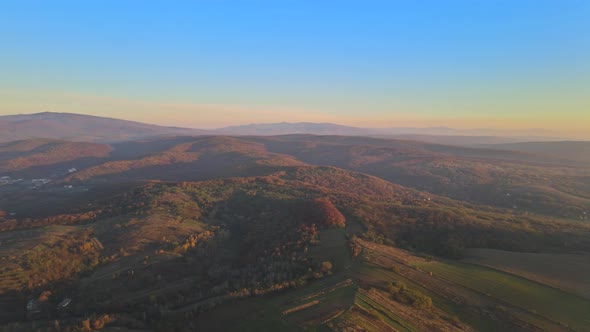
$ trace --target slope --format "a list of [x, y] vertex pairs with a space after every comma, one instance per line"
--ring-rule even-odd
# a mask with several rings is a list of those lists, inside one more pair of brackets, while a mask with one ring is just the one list
[[457, 199], [511, 209], [518, 213], [532, 212], [575, 219], [585, 219], [590, 208], [590, 192], [587, 185], [590, 180], [590, 169], [587, 165], [569, 162], [545, 156], [512, 151], [455, 147], [417, 142], [359, 137], [290, 135], [288, 136], [243, 138], [263, 143], [269, 151], [291, 155], [300, 160], [313, 165], [329, 165], [374, 175], [390, 181], [414, 188]]
[[[383, 277], [382, 259], [403, 255], [391, 245], [449, 256], [460, 255], [464, 247], [482, 247], [527, 251], [566, 252], [590, 250], [590, 225], [528, 216], [516, 216], [489, 208], [481, 208], [396, 185], [375, 177], [330, 167], [287, 166], [269, 175], [194, 182], [155, 182], [132, 188], [91, 204], [74, 200], [61, 202], [71, 210], [60, 214], [27, 218], [1, 217], [3, 271], [0, 288], [8, 295], [0, 303], [24, 310], [24, 299], [52, 292], [44, 302], [52, 309], [66, 295], [75, 303], [61, 323], [71, 324], [81, 317], [95, 317], [91, 313], [106, 313], [115, 318], [114, 326], [169, 330], [182, 327], [196, 328], [205, 324], [207, 317], [220, 317], [215, 312], [235, 303], [245, 303], [226, 316], [228, 324], [242, 322], [244, 308], [263, 318], [248, 320], [249, 327], [288, 326], [297, 329], [304, 326], [340, 326], [372, 324], [408, 329], [438, 326], [443, 330], [454, 330], [453, 325], [467, 331], [474, 315], [472, 311], [462, 312], [455, 320], [451, 297], [438, 295], [450, 286], [442, 284], [428, 292], [415, 284], [389, 289], [387, 283], [402, 277], [416, 281], [420, 272], [411, 266], [417, 258], [411, 253], [404, 254], [412, 260], [398, 273], [391, 268]], [[475, 315], [485, 313], [487, 307], [505, 303], [477, 295], [459, 283], [454, 293], [463, 292]], [[519, 324], [543, 324], [562, 330], [552, 319], [534, 323], [538, 316], [519, 309], [525, 317], [508, 315], [496, 323], [516, 331]], [[412, 303], [424, 298], [419, 292], [433, 298], [433, 309]], [[357, 246], [364, 252], [377, 248], [378, 255], [358, 255]], [[564, 319], [576, 323], [580, 317], [573, 313]], [[285, 295], [279, 302], [273, 302], [274, 294]], [[48, 318], [57, 319], [49, 310]]]
[[206, 132], [202, 130], [160, 126], [130, 121], [71, 113], [61, 113], [45, 112], [43, 113], [0, 116], [0, 142], [4, 142], [34, 138], [47, 138], [65, 140], [99, 142], [111, 142], [167, 135], [198, 135]]
[[561, 141], [557, 142], [530, 142], [516, 143], [494, 144], [484, 145], [490, 148], [515, 151], [538, 154], [544, 155], [550, 157], [583, 162], [590, 165], [590, 142], [584, 141]]

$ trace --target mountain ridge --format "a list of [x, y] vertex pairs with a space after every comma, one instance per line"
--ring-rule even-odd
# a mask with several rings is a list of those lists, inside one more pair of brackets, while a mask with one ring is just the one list
[[329, 135], [364, 136], [409, 139], [455, 145], [494, 144], [501, 143], [515, 143], [537, 141], [549, 141], [572, 140], [543, 132], [548, 136], [534, 135], [535, 129], [525, 130], [528, 135], [515, 135], [515, 132], [489, 129], [455, 129], [442, 126], [421, 128], [403, 127], [379, 128], [364, 128], [324, 122], [298, 122], [260, 123], [231, 126], [214, 129], [204, 129], [164, 126], [114, 118], [73, 113], [43, 112], [42, 113], [7, 115], [0, 116], [0, 143], [25, 139], [42, 138], [105, 143], [109, 143], [165, 136], [233, 135], [238, 136], [267, 136], [296, 134]]
[[24, 114], [0, 116], [0, 142], [5, 142], [36, 138], [42, 138], [105, 143], [170, 135], [199, 135], [205, 133], [204, 130], [173, 127], [166, 127], [133, 121], [71, 113], [42, 112], [44, 113]]

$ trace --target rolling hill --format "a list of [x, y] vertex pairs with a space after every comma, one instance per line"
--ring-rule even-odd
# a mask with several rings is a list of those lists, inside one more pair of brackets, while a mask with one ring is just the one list
[[543, 155], [554, 158], [560, 158], [566, 160], [579, 161], [590, 165], [590, 142], [586, 141], [568, 141], [546, 142], [538, 141], [536, 142], [508, 143], [500, 144], [488, 144], [483, 146], [494, 149], [516, 151], [524, 152], [534, 154]]
[[[0, 216], [0, 237], [3, 268], [0, 274], [1, 320], [12, 326], [41, 328], [58, 320], [62, 327], [82, 327], [87, 318], [90, 325], [153, 330], [173, 330], [178, 328], [222, 330], [239, 323], [246, 330], [321, 328], [337, 331], [350, 328], [425, 330], [430, 327], [442, 330], [568, 330], [567, 325], [584, 332], [585, 310], [590, 307], [590, 301], [562, 291], [496, 270], [424, 255], [428, 253], [444, 257], [459, 257], [465, 247], [547, 252], [558, 255], [590, 250], [590, 225], [533, 216], [516, 216], [505, 211], [474, 206], [393, 184], [372, 176], [331, 167], [285, 166], [266, 176], [226, 178], [206, 181], [156, 182], [136, 185], [99, 199], [92, 192], [63, 199], [67, 212], [31, 217]], [[31, 322], [10, 323], [10, 317], [24, 317], [27, 298], [38, 299], [43, 312]], [[75, 304], [62, 314], [51, 312], [65, 295]], [[562, 301], [560, 310], [552, 311], [542, 297]], [[493, 292], [488, 287], [491, 279], [500, 280]], [[511, 294], [520, 294], [515, 303]], [[214, 318], [224, 316], [222, 324]]]
[[152, 137], [192, 135], [227, 135], [231, 136], [258, 135], [270, 136], [277, 135], [309, 134], [318, 135], [370, 136], [422, 141], [454, 145], [490, 144], [541, 141], [550, 141], [563, 140], [563, 138], [537, 134], [533, 131], [519, 135], [513, 132], [505, 132], [482, 129], [478, 130], [459, 130], [445, 127], [417, 128], [394, 127], [390, 128], [365, 128], [326, 123], [310, 123], [312, 122], [251, 124], [207, 130], [161, 126], [117, 119], [70, 113], [43, 112], [41, 113], [0, 116], [0, 143], [5, 142], [37, 138], [108, 143], [142, 139]]
[[[379, 138], [342, 136], [286, 135], [282, 136], [215, 136], [154, 138], [108, 144], [38, 140], [6, 143], [0, 146], [0, 170], [6, 175], [15, 178], [49, 178], [59, 184], [82, 186], [130, 181], [164, 180], [169, 181], [209, 179], [232, 176], [266, 175], [284, 166], [315, 165], [332, 166], [373, 175], [389, 181], [424, 191], [474, 203], [510, 209], [519, 214], [533, 213], [577, 219], [587, 218], [590, 207], [590, 169], [587, 163], [539, 154], [484, 148], [473, 148]], [[76, 172], [69, 174], [66, 170], [76, 167]], [[2, 190], [13, 188], [5, 186]]]
[[[389, 138], [303, 134], [270, 136], [170, 135], [140, 136], [134, 140], [91, 142], [41, 138], [0, 143], [0, 260], [0, 325], [7, 330], [102, 330], [227, 330], [428, 331], [587, 331], [587, 312], [590, 308], [586, 284], [590, 264], [586, 264], [590, 246], [590, 169], [583, 155], [584, 144], [573, 142], [548, 143], [468, 147]], [[74, 304], [68, 309], [55, 309], [65, 297]], [[324, 124], [324, 132], [351, 129]], [[38, 312], [26, 309], [32, 299]]]
[[261, 135], [265, 136], [302, 134], [325, 135], [337, 135], [360, 136], [369, 136], [377, 134], [377, 131], [369, 128], [363, 128], [339, 125], [330, 123], [312, 123], [308, 122], [292, 123], [283, 123], [252, 124], [226, 127], [215, 130], [216, 133], [228, 135]]
[[[517, 136], [497, 135], [497, 136], [472, 133], [468, 135], [415, 134], [410, 133], [408, 134], [384, 135], [381, 137], [403, 140], [409, 140], [430, 143], [448, 145], [453, 145], [469, 147], [491, 148], [501, 150], [513, 150], [511, 149], [502, 149], [501, 144], [529, 142], [545, 142], [560, 141], [564, 139], [558, 137], [536, 136]], [[514, 149], [515, 151], [528, 152], [525, 150]]]
[[203, 137], [190, 139], [161, 151], [131, 159], [127, 159], [110, 161], [86, 168], [67, 177], [65, 181], [81, 181], [106, 177], [112, 181], [129, 179], [144, 180], [183, 180], [206, 179], [230, 176], [238, 176], [248, 174], [262, 174], [279, 166], [287, 166], [306, 165], [291, 156], [267, 151], [263, 145], [230, 137], [217, 136], [211, 137], [205, 136]]
[[281, 123], [268, 123], [233, 126], [216, 129], [212, 133], [224, 135], [263, 135], [268, 136], [302, 134], [325, 135], [365, 136], [406, 139], [446, 144], [461, 145], [486, 144], [501, 143], [562, 140], [564, 138], [548, 135], [552, 133], [539, 130], [509, 131], [486, 129], [476, 129], [464, 130], [445, 127], [430, 127], [422, 128], [402, 127], [380, 128], [365, 128], [326, 123], [313, 123], [307, 122], [291, 123], [283, 122]]
[[198, 135], [206, 132], [202, 130], [159, 126], [130, 121], [79, 114], [65, 113], [44, 112], [45, 113], [0, 116], [0, 142], [5, 142], [35, 138], [43, 138], [65, 140], [95, 142], [112, 142], [139, 139], [148, 137], [178, 135]]
[[479, 204], [483, 204], [512, 209], [517, 213], [526, 213], [531, 212], [578, 219], [586, 217], [590, 208], [590, 193], [588, 185], [590, 178], [590, 166], [579, 161], [566, 161], [552, 157], [521, 152], [439, 145], [419, 142], [360, 137], [294, 135], [273, 137], [247, 138], [255, 141], [264, 143], [269, 151], [291, 155], [298, 159], [311, 165], [329, 165], [374, 175], [386, 180], [417, 189]]
[[[91, 164], [96, 161], [109, 156], [113, 149], [110, 145], [85, 142], [74, 142], [45, 139], [34, 139], [32, 140], [17, 141], [6, 143], [0, 143], [0, 172], [13, 174], [16, 173], [20, 175], [27, 174], [27, 172], [35, 173], [42, 172], [55, 172], [58, 168], [63, 168], [67, 169], [69, 164], [73, 161], [80, 167]], [[38, 170], [31, 172], [31, 168]]]

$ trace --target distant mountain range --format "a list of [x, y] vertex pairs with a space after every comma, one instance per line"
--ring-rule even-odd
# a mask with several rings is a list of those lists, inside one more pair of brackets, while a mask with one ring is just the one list
[[[506, 331], [585, 331], [590, 304], [590, 222], [590, 142], [502, 143], [505, 137], [411, 135], [371, 137], [370, 129], [311, 123], [242, 126], [211, 131], [161, 127], [125, 121], [67, 114], [44, 114], [4, 117], [0, 134], [46, 136], [61, 136], [0, 142], [0, 326], [2, 331], [66, 330], [71, 331], [106, 328], [111, 330], [212, 331], [250, 330], [274, 331], [311, 329], [338, 331], [477, 331], [481, 330]], [[312, 130], [313, 134], [270, 135], [294, 131]], [[64, 137], [94, 141], [67, 141]]]
[[236, 135], [263, 135], [261, 136], [272, 135], [301, 134], [330, 135], [366, 136], [377, 134], [374, 130], [366, 128], [362, 128], [340, 125], [329, 123], [313, 123], [307, 122], [291, 123], [281, 122], [283, 123], [252, 124], [226, 127], [215, 130], [215, 132], [219, 134]]
[[584, 141], [561, 141], [557, 142], [529, 142], [515, 143], [493, 144], [482, 144], [477, 147], [511, 151], [515, 151], [567, 160], [576, 160], [588, 163], [590, 163], [590, 142]]
[[[510, 208], [515, 205], [544, 214], [577, 219], [590, 205], [590, 160], [586, 152], [590, 151], [590, 142], [530, 143], [504, 149], [452, 146], [414, 141], [356, 136], [295, 134], [275, 136], [187, 136], [155, 138], [115, 143], [74, 142], [46, 139], [37, 139], [0, 143], [0, 176], [15, 179], [38, 179], [49, 178], [58, 183], [77, 186], [88, 184], [123, 183], [130, 181], [190, 181], [249, 176], [262, 176], [288, 169], [305, 166], [328, 166], [372, 175], [407, 187], [474, 203]], [[0, 205], [2, 202], [2, 188], [0, 188]]]
[[165, 136], [227, 135], [234, 136], [244, 135], [261, 136], [297, 134], [332, 135], [385, 137], [457, 145], [493, 144], [538, 141], [556, 141], [565, 139], [553, 136], [549, 132], [538, 130], [530, 130], [525, 132], [525, 136], [516, 132], [486, 129], [477, 129], [461, 130], [444, 127], [416, 128], [397, 127], [391, 128], [363, 128], [327, 123], [312, 123], [308, 122], [290, 123], [252, 124], [209, 130], [161, 126], [117, 119], [69, 113], [61, 113], [46, 112], [42, 113], [0, 116], [0, 142], [5, 142], [35, 138], [61, 139], [65, 140], [109, 143]]
[[214, 130], [214, 134], [241, 135], [276, 135], [299, 134], [330, 135], [393, 137], [405, 139], [439, 143], [440, 136], [446, 136], [444, 144], [462, 145], [469, 144], [487, 144], [535, 141], [548, 141], [565, 140], [544, 129], [533, 129], [521, 131], [486, 129], [467, 129], [463, 130], [444, 127], [429, 127], [425, 128], [403, 127], [381, 128], [366, 128], [347, 126], [329, 123], [312, 123], [308, 122], [292, 123], [283, 123], [252, 124], [226, 127]]
[[25, 139], [38, 138], [60, 139], [77, 141], [98, 142], [113, 142], [130, 140], [169, 135], [198, 135], [205, 132], [201, 130], [161, 126], [117, 119], [69, 113], [61, 113], [45, 112], [43, 113], [0, 116], [0, 142], [5, 142]]

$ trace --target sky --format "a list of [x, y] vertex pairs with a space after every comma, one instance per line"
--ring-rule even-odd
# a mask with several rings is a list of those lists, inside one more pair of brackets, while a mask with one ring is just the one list
[[590, 1], [582, 0], [442, 0], [372, 1], [284, 0], [148, 1], [116, 0], [58, 1], [0, 0], [0, 115], [51, 111], [98, 115], [166, 125], [200, 128], [212, 128], [239, 124], [281, 122], [327, 122], [366, 127], [431, 127], [519, 129], [539, 128], [562, 136], [590, 138]]

